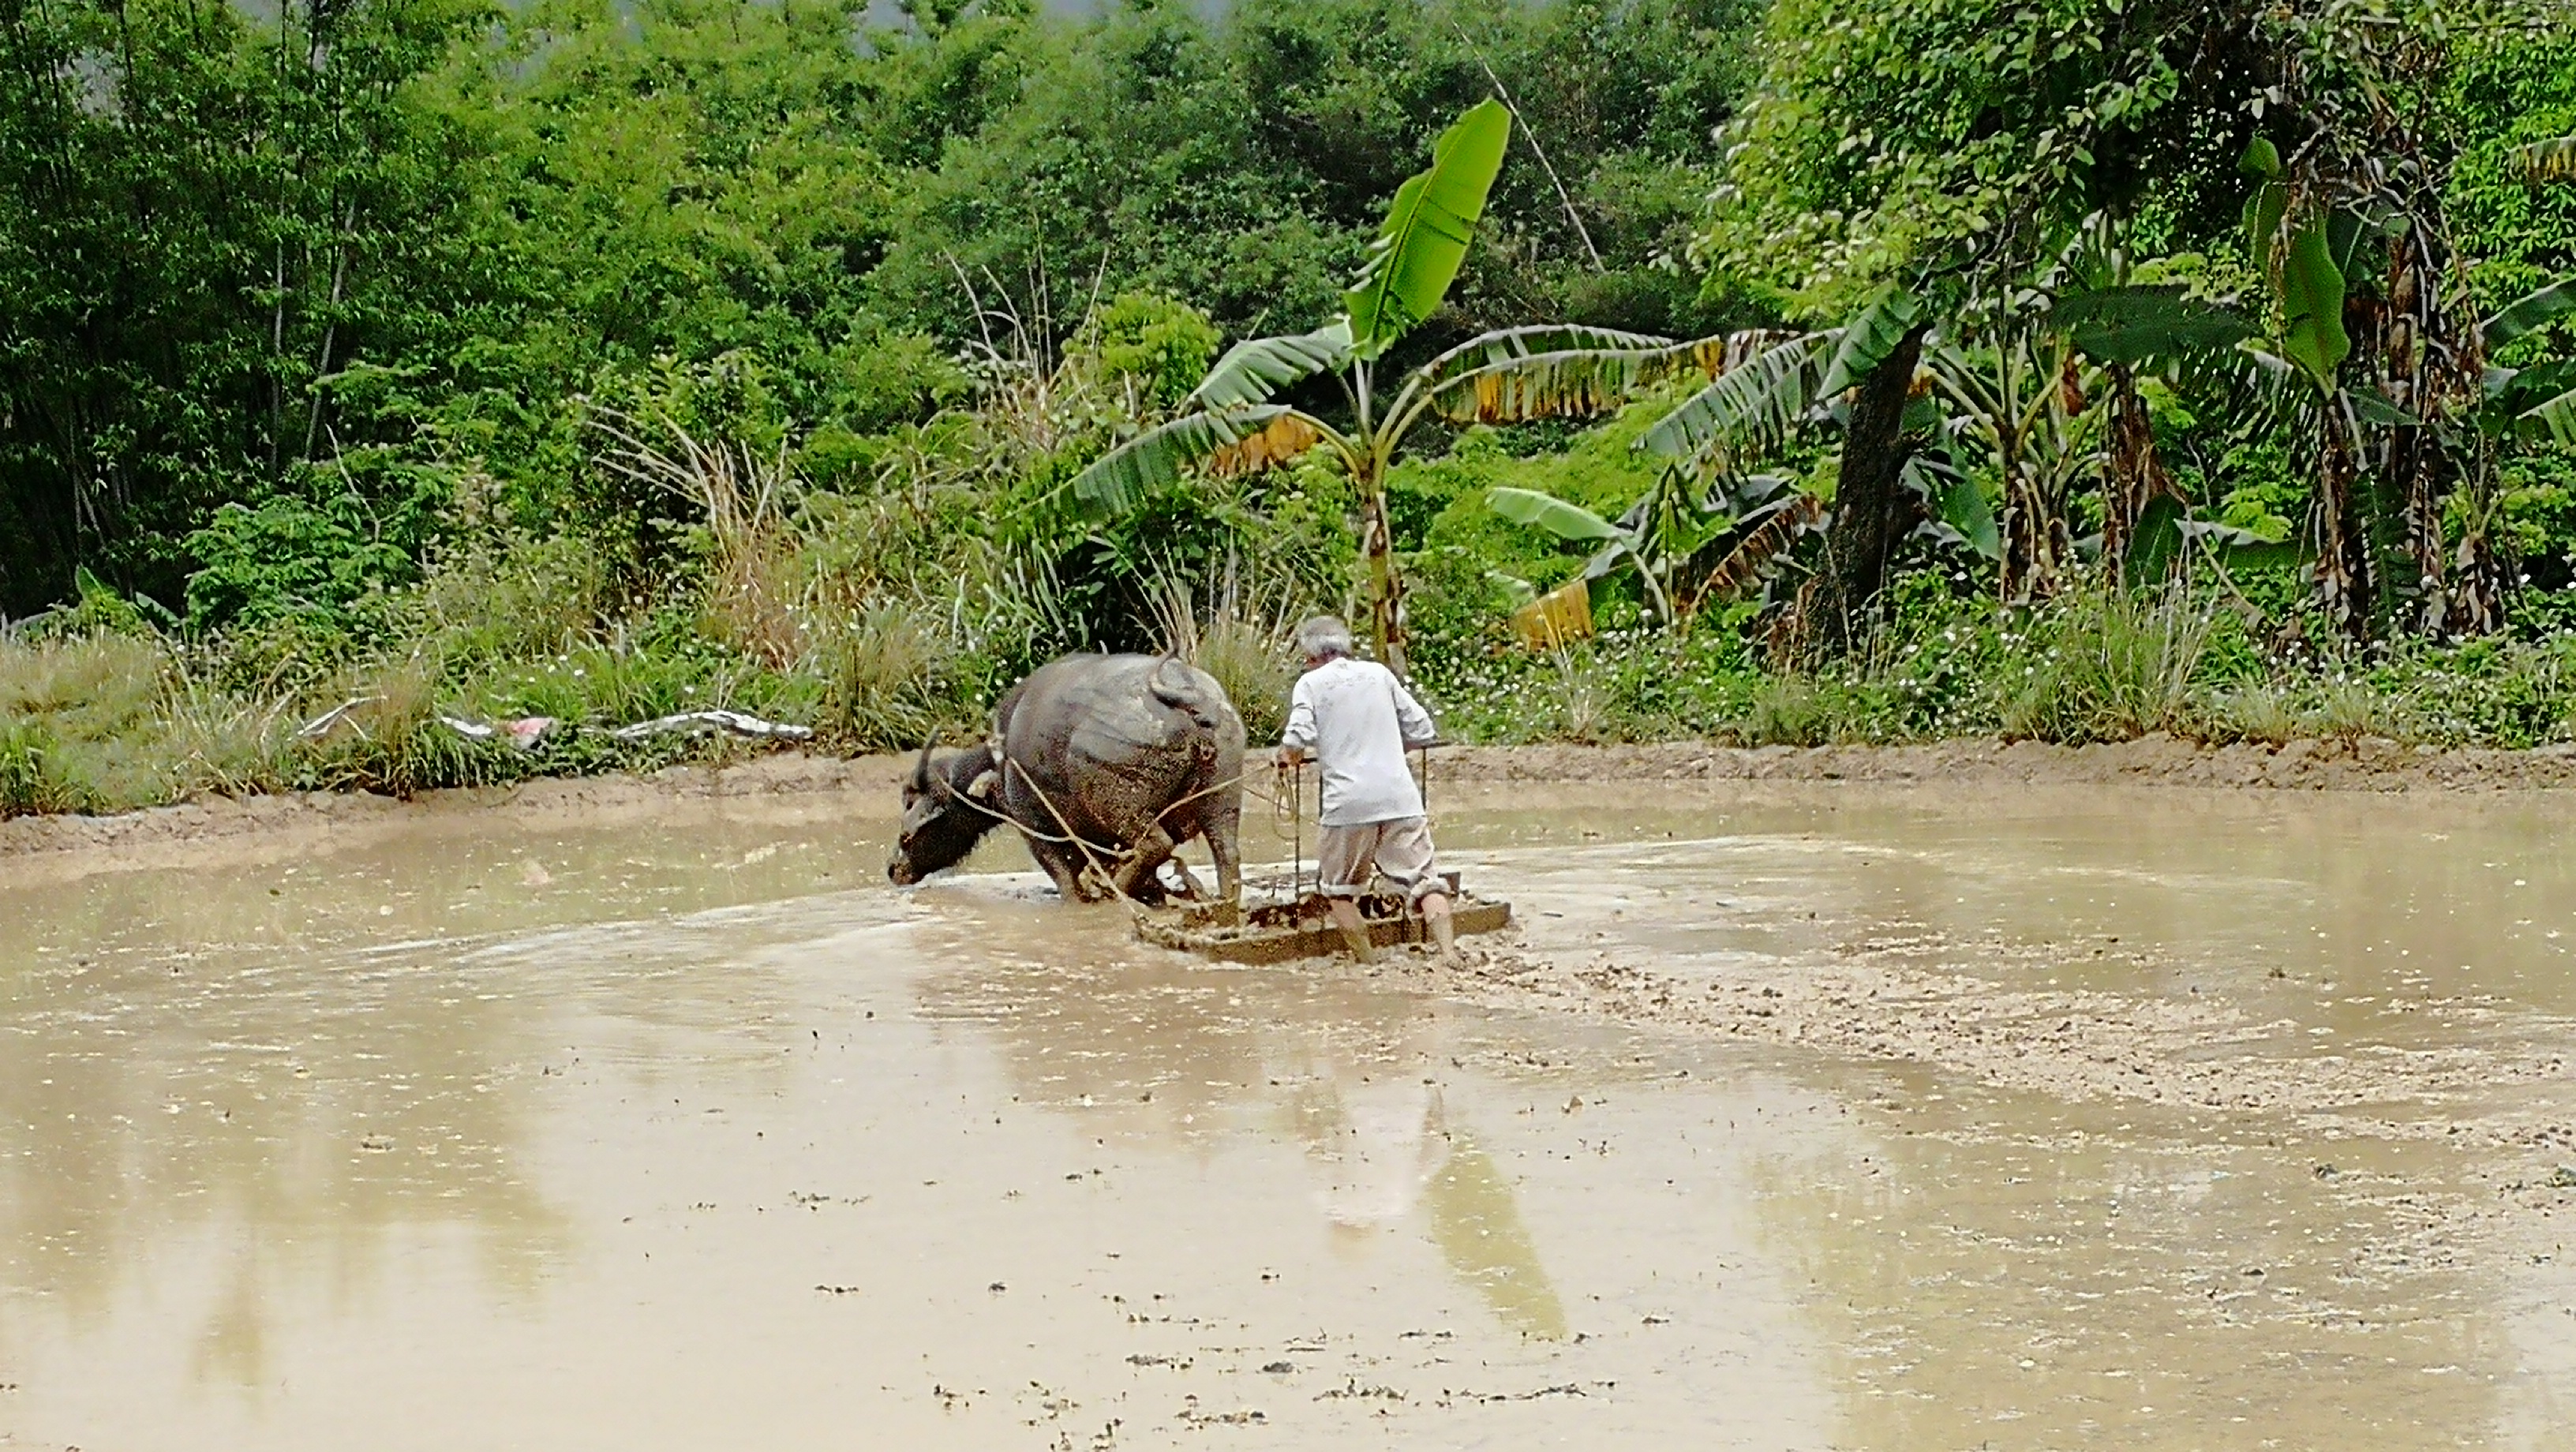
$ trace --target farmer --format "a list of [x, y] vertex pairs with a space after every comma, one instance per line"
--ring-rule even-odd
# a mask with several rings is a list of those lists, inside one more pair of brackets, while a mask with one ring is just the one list
[[1278, 759], [1283, 772], [1310, 754], [1319, 762], [1321, 778], [1319, 878], [1334, 920], [1358, 959], [1374, 957], [1357, 902], [1376, 871], [1405, 890], [1429, 927], [1444, 962], [1456, 958], [1449, 891], [1437, 872], [1422, 796], [1405, 763], [1405, 749], [1433, 743], [1437, 729], [1429, 716], [1386, 666], [1354, 658], [1351, 632], [1340, 619], [1324, 615], [1302, 621], [1294, 635], [1305, 669], [1296, 685]]

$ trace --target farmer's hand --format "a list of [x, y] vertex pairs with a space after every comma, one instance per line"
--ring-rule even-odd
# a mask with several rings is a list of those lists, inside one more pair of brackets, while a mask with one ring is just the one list
[[1275, 764], [1276, 772], [1281, 775], [1286, 775], [1302, 761], [1304, 752], [1298, 747], [1282, 746], [1277, 752]]

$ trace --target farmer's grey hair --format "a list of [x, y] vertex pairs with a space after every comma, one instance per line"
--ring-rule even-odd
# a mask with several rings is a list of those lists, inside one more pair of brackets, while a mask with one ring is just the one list
[[1312, 660], [1351, 656], [1354, 647], [1350, 628], [1339, 618], [1331, 616], [1318, 616], [1306, 619], [1297, 626], [1295, 633], [1296, 645], [1304, 658]]

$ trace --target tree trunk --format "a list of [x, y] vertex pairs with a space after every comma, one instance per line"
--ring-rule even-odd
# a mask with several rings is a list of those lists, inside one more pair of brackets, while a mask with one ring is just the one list
[[1373, 469], [1360, 482], [1362, 516], [1361, 527], [1363, 553], [1368, 563], [1371, 589], [1371, 629], [1379, 660], [1400, 677], [1408, 675], [1402, 583], [1393, 545], [1382, 473]]
[[[2179, 497], [2179, 490], [2156, 449], [2150, 419], [2129, 364], [2111, 364], [2106, 370], [2109, 399], [2109, 448], [2105, 484], [2105, 511], [2102, 559], [2108, 575], [2116, 580], [2124, 575], [2139, 521], [2150, 504], [2159, 497]], [[2177, 551], [2174, 563], [2178, 569], [2184, 557]]]
[[2330, 624], [2349, 639], [2367, 639], [2372, 630], [2375, 583], [2370, 533], [2361, 496], [2356, 441], [2357, 427], [2347, 396], [2339, 389], [2323, 398], [2318, 408], [2318, 470], [2311, 525], [2317, 549], [2316, 580], [2320, 604]]
[[1912, 503], [1897, 481], [1910, 448], [1902, 433], [1903, 416], [1920, 356], [1924, 328], [1912, 330], [1861, 382], [1849, 415], [1822, 566], [1798, 593], [1783, 646], [1791, 656], [1816, 656], [1845, 651], [1864, 636], [1885, 579], [1889, 558], [1911, 523]]

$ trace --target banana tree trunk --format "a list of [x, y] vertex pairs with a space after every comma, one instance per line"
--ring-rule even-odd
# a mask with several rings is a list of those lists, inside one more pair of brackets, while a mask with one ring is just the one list
[[[2105, 510], [2102, 559], [2107, 573], [2116, 580], [2124, 574], [2139, 520], [2155, 498], [2181, 496], [2156, 447], [2150, 418], [2130, 365], [2112, 364], [2106, 369], [2110, 436], [2105, 482]], [[2174, 563], [2177, 569], [2185, 556], [2177, 550]]]
[[[2501, 628], [2506, 570], [2494, 539], [2491, 459], [2485, 438], [2476, 429], [2438, 426], [2475, 411], [2483, 389], [2484, 351], [2479, 332], [2442, 284], [2451, 263], [2445, 228], [2418, 224], [2391, 239], [2385, 329], [2380, 362], [2382, 391], [2407, 419], [2388, 427], [2381, 445], [2385, 486], [2402, 511], [2401, 565], [2413, 583], [2413, 627], [2427, 635], [2484, 634]], [[2463, 526], [2456, 547], [2445, 538], [2446, 522], [2456, 514]]]
[[1366, 468], [1361, 482], [1361, 543], [1369, 571], [1372, 634], [1380, 661], [1400, 677], [1408, 675], [1402, 581], [1393, 545], [1382, 467]]
[[2001, 596], [2008, 605], [2028, 605], [2054, 596], [2072, 551], [2064, 504], [2051, 472], [2023, 457], [2019, 441], [2006, 451], [2011, 460], [2006, 469], [2004, 514], [2000, 525], [2006, 551], [2001, 574]]
[[2374, 574], [2369, 525], [2360, 489], [2356, 423], [2347, 397], [2339, 390], [2322, 399], [2318, 409], [2317, 485], [2312, 507], [2311, 526], [2317, 549], [2316, 580], [2319, 602], [2331, 626], [2350, 639], [2367, 639], [2373, 623]]
[[2493, 486], [2492, 459], [2481, 452], [2463, 486], [2465, 494], [2461, 537], [2451, 560], [2452, 571], [2447, 628], [2455, 634], [2491, 634], [2504, 629], [2506, 597], [2510, 585], [2507, 555], [2497, 543], [2494, 525], [2501, 508]]

